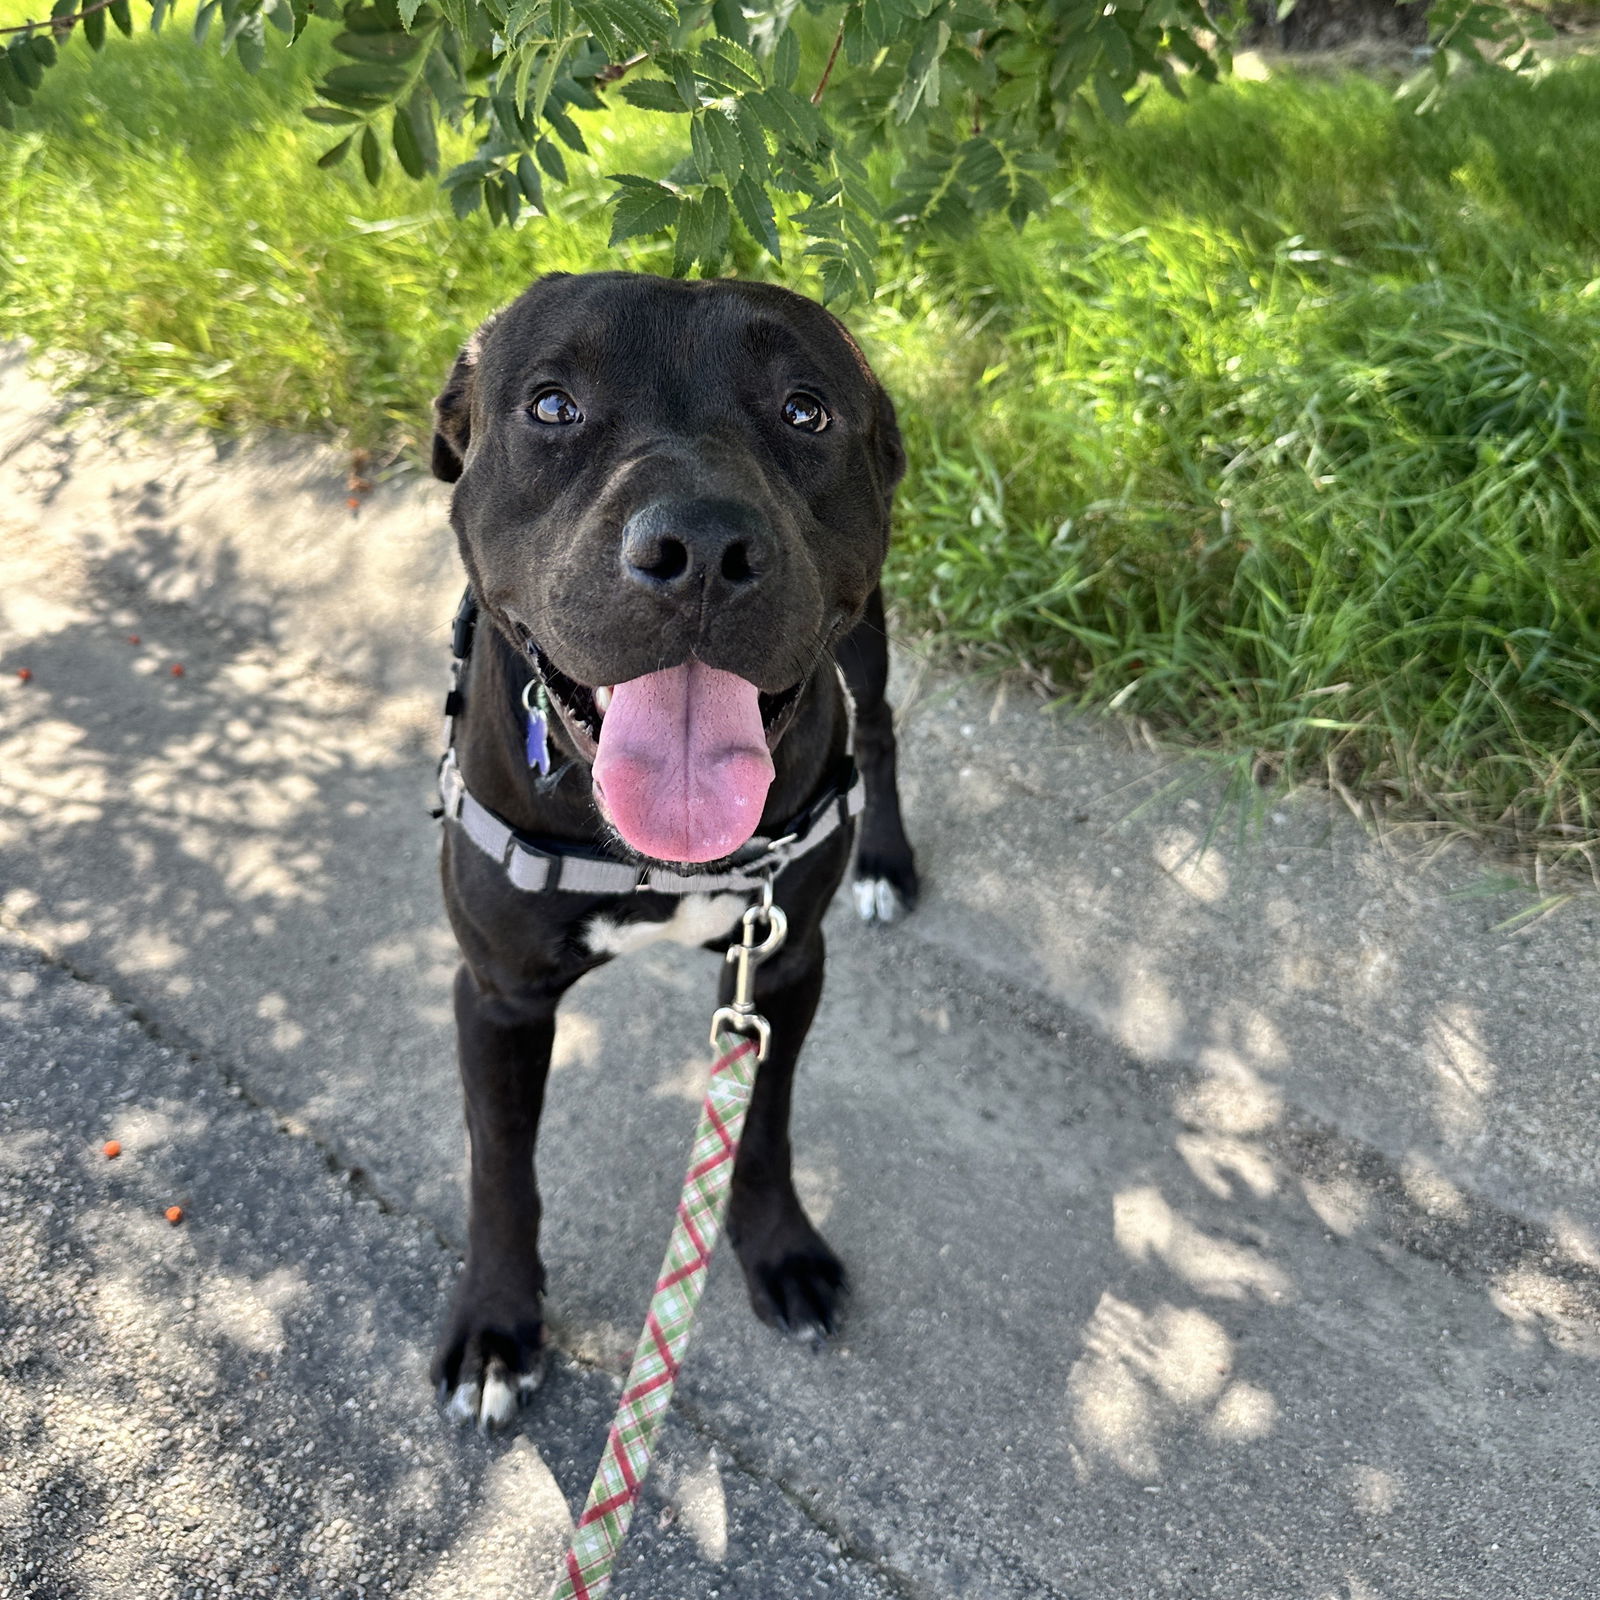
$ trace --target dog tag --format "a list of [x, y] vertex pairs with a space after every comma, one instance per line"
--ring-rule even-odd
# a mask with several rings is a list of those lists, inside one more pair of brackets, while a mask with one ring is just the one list
[[[551, 766], [548, 740], [549, 730], [549, 702], [547, 693], [542, 683], [531, 681], [525, 687], [522, 699], [527, 718], [525, 747], [527, 764], [530, 769], [537, 769], [542, 776], [548, 776]], [[537, 697], [530, 705], [530, 693]]]

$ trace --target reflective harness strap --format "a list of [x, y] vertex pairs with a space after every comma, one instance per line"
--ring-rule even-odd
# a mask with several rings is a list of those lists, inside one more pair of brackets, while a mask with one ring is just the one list
[[794, 819], [778, 838], [757, 837], [748, 842], [729, 869], [721, 872], [685, 873], [661, 866], [646, 867], [609, 858], [587, 847], [531, 840], [470, 794], [459, 768], [454, 745], [454, 721], [463, 708], [462, 673], [470, 649], [478, 610], [470, 588], [465, 593], [453, 623], [451, 680], [444, 707], [443, 750], [438, 776], [442, 820], [456, 822], [475, 846], [501, 863], [514, 887], [529, 893], [563, 892], [598, 895], [644, 892], [669, 895], [757, 891], [778, 872], [851, 824], [864, 804], [863, 778], [853, 762], [855, 707], [841, 668], [835, 663], [847, 710], [846, 775]]

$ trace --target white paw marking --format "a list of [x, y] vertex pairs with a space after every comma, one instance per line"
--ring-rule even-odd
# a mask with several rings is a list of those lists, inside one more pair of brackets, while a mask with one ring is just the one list
[[863, 878], [855, 881], [853, 891], [857, 913], [863, 921], [889, 923], [898, 919], [903, 908], [899, 893], [887, 878]]
[[519, 1403], [519, 1385], [513, 1383], [504, 1367], [497, 1364], [490, 1368], [484, 1386], [478, 1412], [479, 1426], [485, 1430], [501, 1427], [510, 1421], [517, 1411]]
[[481, 1391], [478, 1383], [466, 1383], [457, 1387], [453, 1393], [447, 1407], [447, 1415], [451, 1421], [461, 1424], [476, 1422]]
[[735, 892], [715, 895], [695, 894], [684, 896], [672, 918], [664, 922], [617, 922], [602, 915], [591, 919], [585, 934], [585, 941], [591, 953], [617, 956], [629, 954], [656, 942], [669, 941], [693, 947], [729, 934], [746, 908], [748, 898]]
[[447, 1418], [458, 1425], [476, 1424], [485, 1433], [504, 1426], [512, 1420], [517, 1411], [542, 1384], [546, 1370], [545, 1354], [541, 1350], [532, 1369], [514, 1376], [506, 1365], [498, 1359], [491, 1360], [481, 1385], [475, 1381], [462, 1382], [453, 1392], [446, 1407]]

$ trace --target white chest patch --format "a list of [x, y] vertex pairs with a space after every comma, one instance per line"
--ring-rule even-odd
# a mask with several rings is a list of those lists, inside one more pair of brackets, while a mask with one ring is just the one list
[[672, 918], [664, 922], [619, 922], [602, 915], [596, 916], [589, 924], [584, 936], [589, 951], [596, 955], [626, 955], [656, 942], [669, 941], [692, 947], [729, 934], [748, 905], [748, 896], [732, 892], [715, 895], [697, 894], [684, 896]]

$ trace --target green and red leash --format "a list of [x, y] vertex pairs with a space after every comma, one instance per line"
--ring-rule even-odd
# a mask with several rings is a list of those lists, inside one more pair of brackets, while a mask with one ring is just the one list
[[770, 880], [758, 902], [743, 914], [741, 942], [728, 950], [726, 959], [737, 966], [733, 1004], [716, 1011], [710, 1037], [716, 1051], [671, 1236], [602, 1458], [567, 1550], [551, 1600], [598, 1600], [609, 1591], [614, 1563], [627, 1534], [690, 1339], [712, 1254], [723, 1227], [737, 1152], [759, 1065], [768, 1053], [770, 1029], [753, 1005], [754, 968], [780, 948], [787, 931], [783, 912], [773, 904]]

